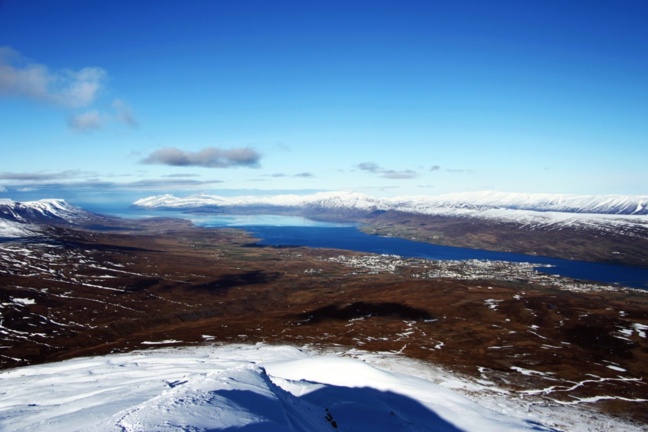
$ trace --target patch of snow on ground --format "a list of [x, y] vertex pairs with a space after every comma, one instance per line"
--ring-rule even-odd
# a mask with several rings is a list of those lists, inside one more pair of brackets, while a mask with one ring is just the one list
[[15, 303], [25, 305], [31, 305], [36, 304], [36, 303], [34, 299], [26, 298], [12, 298], [12, 301]]
[[387, 353], [372, 353], [354, 350], [323, 353], [306, 348], [257, 344], [156, 349], [98, 357], [78, 358], [62, 362], [11, 369], [0, 373], [0, 431], [213, 431], [224, 430], [324, 432], [339, 431], [495, 431], [554, 431], [641, 430], [630, 425], [574, 407], [541, 407], [452, 374], [422, 362]]
[[642, 338], [646, 338], [646, 330], [648, 330], [648, 325], [646, 325], [638, 323], [634, 323], [633, 326], [634, 330], [637, 332], [638, 336]]
[[144, 341], [140, 344], [145, 345], [153, 345], [172, 344], [181, 343], [182, 341], [171, 339], [167, 340], [157, 341]]
[[0, 238], [14, 238], [31, 237], [41, 235], [40, 229], [35, 225], [16, 222], [0, 219]]
[[612, 365], [607, 365], [607, 368], [620, 372], [627, 372], [627, 370], [618, 366]]
[[529, 376], [533, 375], [546, 376], [551, 374], [549, 373], [548, 373], [537, 371], [526, 369], [520, 367], [514, 366], [512, 366], [511, 369], [516, 371], [524, 375]]

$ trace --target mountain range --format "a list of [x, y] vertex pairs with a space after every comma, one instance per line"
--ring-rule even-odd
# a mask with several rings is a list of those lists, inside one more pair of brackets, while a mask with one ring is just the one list
[[325, 192], [302, 196], [294, 195], [279, 195], [268, 197], [249, 196], [235, 197], [226, 197], [202, 194], [185, 197], [178, 197], [168, 194], [144, 198], [136, 201], [133, 206], [145, 208], [168, 208], [185, 209], [207, 207], [217, 208], [250, 207], [265, 206], [263, 207], [327, 209], [351, 209], [371, 212], [392, 210], [412, 213], [433, 214], [446, 213], [452, 210], [481, 210], [498, 209], [577, 213], [624, 215], [648, 215], [648, 196], [594, 195], [529, 194], [521, 193], [508, 193], [485, 191], [448, 194], [433, 196], [409, 196], [389, 198], [377, 198], [354, 192]]
[[[118, 219], [95, 214], [58, 199], [18, 203], [2, 199], [0, 209], [0, 348], [0, 430], [331, 430], [643, 430], [648, 422], [643, 404], [648, 400], [645, 378], [647, 317], [645, 291], [585, 283], [537, 273], [529, 265], [501, 262], [438, 262], [331, 249], [263, 247], [245, 230], [206, 228], [178, 218]], [[359, 194], [320, 194], [278, 200], [294, 203], [284, 207], [255, 204], [225, 207], [188, 207], [184, 210], [214, 213], [265, 211], [357, 220], [364, 231], [440, 243], [453, 242], [477, 248], [503, 248], [647, 266], [646, 215], [576, 213], [479, 207], [478, 200], [444, 213], [408, 213]], [[405, 360], [405, 367], [390, 371], [368, 367], [358, 348]], [[540, 216], [581, 222], [568, 225], [534, 225], [523, 222]], [[467, 215], [491, 215], [509, 213], [511, 222]], [[440, 365], [448, 370], [432, 376], [423, 365]], [[309, 347], [330, 347], [332, 355], [308, 351]], [[589, 221], [609, 221], [607, 232]], [[373, 366], [382, 367], [386, 359], [381, 357]]]
[[[230, 197], [203, 194], [181, 197], [166, 194], [135, 200], [133, 210], [179, 210], [188, 214], [186, 219], [191, 219], [190, 213], [272, 214], [297, 216], [321, 220], [359, 223], [361, 230], [369, 234], [399, 237], [442, 245], [550, 256], [562, 258], [648, 267], [648, 196], [566, 195], [478, 192], [412, 197], [377, 198], [354, 192], [323, 192], [309, 195], [248, 196]], [[56, 198], [21, 203], [0, 199], [0, 238], [30, 237], [42, 235], [53, 226], [113, 226], [110, 218], [92, 213]]]
[[398, 237], [441, 245], [549, 256], [562, 258], [640, 266], [648, 266], [648, 196], [530, 194], [493, 192], [486, 191], [424, 196], [377, 198], [354, 192], [325, 192], [301, 196], [294, 195], [226, 197], [202, 194], [183, 197], [168, 195], [153, 196], [136, 201], [132, 206], [142, 209], [172, 209], [187, 212], [260, 214], [287, 214], [322, 220], [360, 223], [360, 229], [369, 234]]

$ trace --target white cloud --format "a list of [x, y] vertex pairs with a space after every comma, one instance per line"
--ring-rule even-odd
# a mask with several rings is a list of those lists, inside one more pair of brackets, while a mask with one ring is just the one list
[[8, 47], [0, 47], [0, 95], [24, 98], [71, 108], [78, 108], [90, 105], [96, 98], [103, 85], [106, 73], [103, 69], [95, 67], [87, 67], [77, 71], [68, 70], [54, 71], [43, 65], [28, 62], [16, 51]]
[[102, 68], [87, 67], [77, 72], [67, 71], [62, 75], [61, 88], [58, 97], [59, 103], [66, 106], [75, 107], [83, 107], [92, 103], [95, 99], [102, 86], [106, 73]]
[[101, 115], [98, 111], [90, 111], [78, 115], [73, 117], [69, 119], [68, 124], [70, 128], [80, 131], [87, 131], [101, 128], [103, 125], [103, 121]]
[[121, 99], [114, 99], [111, 105], [112, 112], [103, 110], [91, 109], [102, 92], [107, 75], [104, 69], [97, 67], [87, 67], [76, 70], [65, 69], [53, 70], [44, 65], [35, 63], [25, 58], [18, 52], [8, 47], [0, 47], [0, 97], [20, 98], [47, 104], [69, 110], [71, 117], [68, 121], [68, 126], [78, 131], [88, 131], [98, 129], [109, 123], [116, 122], [136, 127], [137, 123], [130, 106]]
[[394, 179], [409, 179], [417, 177], [417, 173], [415, 171], [407, 169], [408, 170], [403, 170], [399, 171], [395, 170], [385, 170], [381, 171], [381, 175], [383, 178]]
[[373, 172], [379, 172], [383, 170], [380, 166], [372, 162], [364, 162], [357, 165], [358, 168], [364, 171]]
[[364, 171], [379, 175], [381, 177], [389, 179], [411, 179], [417, 177], [417, 173], [415, 171], [407, 169], [408, 170], [400, 170], [386, 169], [373, 162], [364, 162], [357, 165], [359, 169]]
[[135, 127], [138, 125], [137, 121], [133, 115], [132, 111], [130, 106], [120, 99], [113, 100], [112, 106], [115, 111], [115, 116], [117, 121], [130, 126]]

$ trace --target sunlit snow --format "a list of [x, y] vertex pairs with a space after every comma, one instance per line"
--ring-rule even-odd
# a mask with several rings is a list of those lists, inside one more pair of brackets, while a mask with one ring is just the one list
[[343, 431], [558, 431], [567, 426], [574, 431], [597, 430], [604, 425], [628, 429], [629, 425], [607, 418], [598, 420], [590, 414], [583, 416], [573, 407], [545, 409], [533, 407], [525, 401], [507, 398], [507, 391], [491, 389], [424, 364], [392, 354], [355, 351], [320, 352], [306, 348], [257, 344], [157, 349], [99, 357], [79, 358], [62, 362], [12, 369], [0, 373], [0, 431], [215, 431], [219, 430], [328, 432], [336, 430]]

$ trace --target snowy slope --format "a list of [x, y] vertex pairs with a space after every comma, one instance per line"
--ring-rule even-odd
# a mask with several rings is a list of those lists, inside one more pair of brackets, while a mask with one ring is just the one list
[[88, 220], [94, 215], [84, 210], [72, 205], [61, 199], [45, 199], [37, 201], [21, 202], [17, 202], [6, 199], [0, 199], [0, 238], [16, 238], [37, 236], [43, 234], [45, 230], [40, 224], [57, 223], [80, 223]]
[[180, 208], [217, 207], [240, 207], [263, 206], [286, 207], [309, 207], [357, 209], [370, 210], [378, 208], [389, 209], [388, 204], [360, 193], [346, 192], [323, 192], [310, 195], [294, 195], [290, 194], [271, 196], [248, 196], [230, 197], [202, 194], [193, 195], [186, 197], [178, 197], [168, 194], [143, 198], [133, 203], [135, 207], [152, 208]]
[[322, 211], [359, 211], [368, 215], [373, 212], [391, 210], [407, 213], [442, 216], [470, 218], [517, 223], [532, 229], [560, 229], [567, 226], [591, 228], [634, 236], [648, 237], [648, 197], [552, 195], [544, 194], [521, 194], [490, 192], [462, 193], [433, 196], [405, 197], [377, 199], [359, 193], [343, 192], [325, 192], [306, 196], [282, 195], [267, 197], [223, 197], [208, 195], [196, 195], [185, 197], [176, 197], [172, 195], [153, 196], [135, 201], [134, 206], [145, 208], [187, 209], [206, 207], [217, 207], [223, 209], [257, 208], [255, 210], [272, 212], [273, 209], [290, 209], [310, 215]]
[[303, 196], [291, 195], [280, 195], [268, 197], [247, 196], [235, 197], [225, 197], [201, 194], [184, 197], [177, 197], [168, 194], [141, 199], [135, 202], [135, 206], [149, 208], [190, 208], [211, 206], [220, 207], [251, 206], [303, 207], [339, 208], [370, 210], [398, 210], [422, 213], [432, 213], [440, 209], [465, 209], [469, 210], [500, 209], [525, 210], [548, 212], [559, 212], [628, 215], [648, 215], [648, 196], [615, 196], [504, 193], [488, 191], [425, 196], [386, 198], [378, 199], [363, 194], [350, 192], [326, 192]]
[[[144, 351], [100, 357], [80, 358], [63, 362], [13, 369], [0, 373], [0, 431], [216, 431], [221, 430], [301, 432], [360, 431], [481, 431], [553, 431], [640, 430], [622, 422], [571, 407], [531, 408], [530, 402], [508, 397], [506, 391], [487, 388], [396, 355], [357, 352], [324, 354], [306, 349], [258, 344], [193, 347]], [[471, 391], [472, 399], [459, 393], [460, 389]]]
[[630, 214], [644, 215], [648, 214], [648, 196], [596, 195], [581, 195], [522, 193], [507, 193], [491, 191], [446, 194], [428, 197], [409, 197], [395, 201], [401, 201], [406, 205], [416, 205], [424, 208], [439, 207], [476, 209], [498, 208], [560, 212], [631, 215]]
[[42, 234], [41, 233], [41, 228], [37, 226], [32, 224], [28, 224], [11, 221], [10, 220], [0, 219], [0, 238], [15, 238], [30, 237]]
[[77, 222], [87, 219], [91, 213], [72, 205], [61, 199], [45, 199], [36, 201], [18, 202], [6, 199], [0, 199], [0, 218], [19, 222], [30, 223], [48, 220], [54, 221]]

